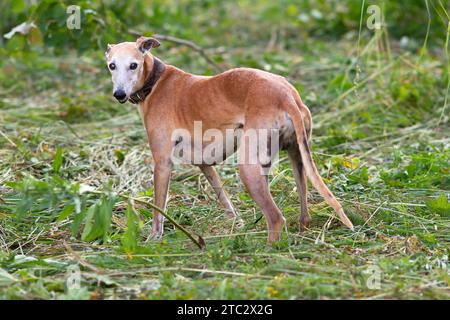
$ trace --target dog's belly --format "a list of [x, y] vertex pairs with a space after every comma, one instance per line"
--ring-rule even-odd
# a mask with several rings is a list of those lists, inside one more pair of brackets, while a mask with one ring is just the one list
[[[235, 153], [240, 146], [241, 139], [243, 134], [243, 124], [237, 123], [230, 128], [222, 129], [210, 129], [202, 132], [202, 134], [192, 135], [188, 133], [174, 137], [174, 145], [172, 153], [172, 159], [174, 163], [181, 163], [199, 165], [215, 165], [223, 162], [229, 157]], [[274, 129], [277, 130], [276, 135], [271, 134], [267, 141], [265, 145], [272, 147], [276, 147], [277, 150], [264, 150], [265, 153], [275, 157], [279, 149], [286, 150], [297, 147], [296, 135], [292, 121], [288, 114], [283, 112], [276, 117], [271, 125], [269, 125], [270, 130], [262, 132], [267, 133]], [[278, 144], [272, 144], [270, 140], [277, 137]], [[249, 145], [258, 144], [258, 141], [252, 141]], [[263, 138], [258, 133], [258, 139]]]
[[187, 134], [176, 137], [172, 154], [172, 159], [174, 163], [182, 163], [198, 165], [215, 165], [221, 163], [236, 152], [239, 146], [240, 139], [242, 135], [242, 125], [237, 123], [234, 127], [220, 130], [218, 129], [211, 129], [204, 131], [202, 135], [196, 136], [192, 136]]

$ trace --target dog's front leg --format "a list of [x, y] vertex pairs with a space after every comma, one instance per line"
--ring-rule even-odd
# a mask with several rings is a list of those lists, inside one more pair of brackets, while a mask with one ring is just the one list
[[[154, 204], [165, 211], [166, 209], [166, 205], [170, 179], [172, 168], [172, 163], [169, 159], [164, 161], [159, 161], [155, 163], [154, 170]], [[164, 218], [158, 211], [154, 210], [153, 211], [152, 231], [147, 240], [147, 241], [152, 238], [156, 239], [160, 239], [162, 237], [164, 230]]]
[[234, 219], [238, 218], [236, 211], [228, 195], [224, 189], [223, 185], [217, 172], [214, 167], [205, 165], [200, 165], [199, 167], [207, 179], [217, 196], [220, 203], [225, 209], [227, 214], [230, 218]]

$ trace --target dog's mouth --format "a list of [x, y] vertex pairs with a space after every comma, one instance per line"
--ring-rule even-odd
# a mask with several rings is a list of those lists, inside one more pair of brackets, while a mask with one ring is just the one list
[[128, 98], [123, 98], [125, 99], [120, 99], [122, 100], [118, 99], [118, 102], [122, 104], [126, 102], [127, 102]]

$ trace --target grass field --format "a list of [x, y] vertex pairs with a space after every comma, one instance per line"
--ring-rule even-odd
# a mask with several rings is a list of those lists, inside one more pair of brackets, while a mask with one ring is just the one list
[[[221, 47], [220, 40], [213, 34], [203, 42], [206, 53], [223, 68], [247, 66], [263, 69], [286, 76], [298, 89], [313, 115], [314, 127], [311, 144], [320, 173], [342, 204], [355, 226], [354, 233], [341, 225], [323, 199], [310, 187], [309, 198], [312, 227], [300, 235], [297, 224], [300, 208], [292, 171], [285, 153], [269, 177], [272, 194], [288, 220], [282, 241], [270, 247], [266, 243], [266, 225], [261, 213], [242, 186], [235, 166], [218, 166], [227, 190], [245, 223], [240, 229], [226, 218], [206, 180], [194, 166], [176, 166], [171, 183], [168, 214], [191, 233], [203, 236], [207, 247], [201, 250], [172, 224], [166, 222], [164, 240], [144, 242], [151, 228], [151, 212], [148, 207], [116, 196], [123, 194], [151, 201], [153, 193], [151, 154], [137, 109], [131, 104], [120, 105], [112, 98], [110, 77], [103, 60], [103, 51], [92, 51], [79, 55], [71, 51], [58, 55], [31, 53], [27, 56], [7, 55], [0, 67], [0, 299], [108, 299], [112, 298], [169, 299], [449, 299], [450, 187], [450, 134], [448, 101], [450, 66], [447, 39], [421, 50], [425, 38], [399, 40], [389, 36], [386, 29], [359, 34], [355, 25], [355, 33], [336, 39], [320, 37], [294, 37], [283, 29], [262, 35], [256, 27], [244, 29], [236, 46]], [[184, 46], [165, 42], [153, 53], [166, 62], [193, 73], [211, 74], [215, 71], [200, 55]], [[67, 289], [77, 273], [80, 269], [80, 289]]]

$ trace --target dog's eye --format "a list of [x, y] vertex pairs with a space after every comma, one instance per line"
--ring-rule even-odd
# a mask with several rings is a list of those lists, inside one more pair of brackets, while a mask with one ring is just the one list
[[130, 69], [133, 70], [135, 70], [137, 67], [137, 63], [131, 63], [130, 65]]
[[109, 69], [111, 70], [115, 70], [116, 69], [116, 65], [114, 63], [110, 63], [109, 65]]

